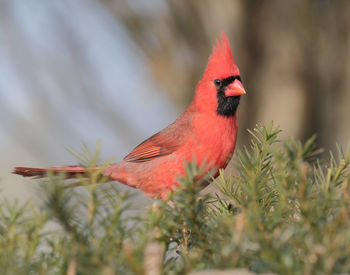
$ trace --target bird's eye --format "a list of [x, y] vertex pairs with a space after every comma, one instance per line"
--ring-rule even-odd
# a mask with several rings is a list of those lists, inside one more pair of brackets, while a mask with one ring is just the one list
[[220, 86], [221, 84], [221, 80], [220, 79], [216, 79], [215, 78], [214, 83], [216, 86]]

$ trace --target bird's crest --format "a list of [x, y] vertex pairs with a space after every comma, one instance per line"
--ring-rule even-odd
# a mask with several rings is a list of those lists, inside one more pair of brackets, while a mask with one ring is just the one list
[[211, 55], [208, 62], [203, 78], [214, 78], [223, 77], [221, 78], [228, 77], [234, 75], [239, 75], [239, 71], [237, 66], [233, 58], [229, 41], [225, 33], [223, 31], [221, 34], [221, 42], [218, 38], [216, 44], [214, 47]]

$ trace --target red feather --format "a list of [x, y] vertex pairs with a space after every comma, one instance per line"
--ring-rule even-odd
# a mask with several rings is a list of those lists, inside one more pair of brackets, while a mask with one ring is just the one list
[[169, 138], [169, 136], [165, 136], [160, 133], [157, 133], [146, 140], [139, 145], [130, 153], [124, 158], [124, 161], [133, 162], [140, 162], [149, 161], [155, 158], [162, 157], [170, 154], [180, 147], [180, 141]]

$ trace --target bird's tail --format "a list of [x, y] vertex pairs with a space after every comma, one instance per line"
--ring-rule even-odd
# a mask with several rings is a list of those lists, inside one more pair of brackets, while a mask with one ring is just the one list
[[96, 170], [100, 169], [102, 167], [92, 167], [86, 168], [88, 167], [74, 166], [57, 166], [59, 167], [43, 168], [19, 167], [15, 167], [12, 173], [26, 177], [32, 177], [41, 178], [45, 177], [50, 173], [57, 174], [61, 173], [65, 173], [65, 177], [68, 179], [72, 178], [76, 178], [77, 175], [82, 176], [87, 175], [87, 173]]
[[[26, 177], [31, 177], [40, 178], [47, 177], [49, 173], [55, 174], [64, 173], [66, 179], [85, 178], [89, 177], [89, 173], [103, 169], [102, 167], [91, 167], [71, 166], [57, 166], [59, 167], [43, 168], [20, 167], [15, 167], [12, 173]], [[77, 181], [79, 182], [74, 182], [65, 186], [67, 188], [79, 186], [83, 185], [82, 181]], [[98, 179], [102, 179], [104, 176], [101, 174]]]

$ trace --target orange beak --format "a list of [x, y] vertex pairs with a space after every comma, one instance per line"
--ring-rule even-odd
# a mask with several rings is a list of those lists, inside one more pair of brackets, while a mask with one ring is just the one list
[[241, 95], [246, 94], [245, 90], [241, 82], [237, 79], [235, 79], [234, 82], [228, 85], [225, 91], [225, 96], [228, 97], [233, 96], [237, 96]]

